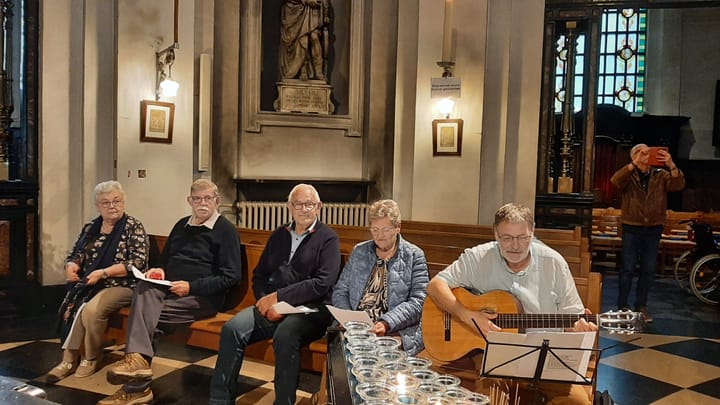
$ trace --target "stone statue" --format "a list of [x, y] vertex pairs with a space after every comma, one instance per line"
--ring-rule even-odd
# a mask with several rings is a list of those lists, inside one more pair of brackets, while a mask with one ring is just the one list
[[281, 80], [298, 79], [303, 81], [312, 80], [320, 80], [327, 83], [327, 63], [329, 43], [330, 0], [285, 0], [282, 6], [281, 13], [281, 26], [280, 51], [279, 59]]

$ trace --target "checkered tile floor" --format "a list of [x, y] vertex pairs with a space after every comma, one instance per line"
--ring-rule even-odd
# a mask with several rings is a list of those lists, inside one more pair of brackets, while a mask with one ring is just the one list
[[[608, 390], [616, 402], [623, 405], [639, 405], [650, 404], [667, 405], [720, 404], [720, 308], [703, 304], [681, 290], [670, 279], [659, 279], [654, 287], [650, 307], [655, 320], [645, 333], [628, 336], [601, 334], [600, 348], [604, 348], [598, 372], [597, 388], [601, 391]], [[53, 338], [53, 314], [36, 319], [5, 319], [0, 330], [0, 375], [26, 381], [45, 390], [49, 400], [63, 404], [79, 405], [92, 404], [115, 391], [118, 387], [105, 382], [105, 369], [90, 377], [81, 379], [71, 376], [56, 384], [46, 384], [44, 374], [62, 358], [58, 340]], [[155, 397], [153, 404], [207, 404], [209, 383], [216, 356], [214, 352], [181, 346], [169, 342], [161, 344], [158, 355], [153, 362], [154, 379], [152, 386]], [[241, 372], [242, 394], [237, 404], [272, 404], [274, 397], [272, 389], [273, 366], [247, 360]], [[313, 373], [302, 373], [297, 403], [305, 405], [310, 403], [309, 396], [319, 388], [320, 376]], [[617, 289], [616, 278], [613, 274], [606, 276], [603, 289], [604, 310], [612, 309]], [[103, 362], [105, 368], [122, 355], [119, 347], [109, 348]]]
[[[105, 378], [106, 370], [112, 362], [120, 359], [123, 353], [120, 347], [109, 347], [103, 360], [103, 369], [90, 377], [78, 378], [71, 376], [55, 384], [50, 384], [45, 381], [45, 374], [61, 357], [58, 339], [6, 343], [0, 344], [0, 374], [22, 380], [45, 390], [48, 395], [47, 399], [58, 403], [75, 405], [94, 404], [99, 400], [115, 392], [120, 387], [109, 384]], [[208, 403], [208, 388], [216, 357], [214, 352], [180, 346], [173, 343], [165, 343], [152, 363], [154, 377], [152, 387], [155, 398], [152, 404], [193, 404]], [[241, 371], [240, 388], [243, 394], [236, 403], [244, 405], [257, 404], [272, 404], [274, 399], [273, 388], [273, 366], [248, 360]], [[319, 388], [320, 376], [313, 373], [303, 373], [298, 394], [298, 404], [309, 404], [310, 395]]]

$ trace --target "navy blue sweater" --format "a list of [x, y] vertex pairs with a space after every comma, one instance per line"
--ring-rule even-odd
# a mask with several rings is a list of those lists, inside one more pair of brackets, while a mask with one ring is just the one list
[[270, 236], [253, 275], [253, 291], [256, 299], [277, 291], [277, 300], [286, 302], [291, 305], [322, 304], [331, 304], [332, 288], [338, 278], [340, 270], [340, 259], [339, 240], [334, 230], [318, 221], [312, 232], [305, 237], [293, 256], [292, 260], [288, 263], [291, 246], [291, 235], [287, 225], [277, 228]]
[[221, 310], [228, 289], [239, 282], [242, 275], [241, 253], [240, 240], [235, 226], [229, 221], [223, 217], [219, 217], [212, 229], [202, 226], [186, 226], [190, 216], [180, 219], [174, 226], [163, 249], [160, 265], [164, 270], [166, 279], [172, 281], [188, 281], [190, 285], [190, 295], [203, 296], [211, 300], [218, 310]]

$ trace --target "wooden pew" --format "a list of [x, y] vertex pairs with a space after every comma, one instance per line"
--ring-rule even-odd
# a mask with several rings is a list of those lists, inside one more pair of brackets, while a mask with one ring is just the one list
[[[220, 329], [234, 314], [256, 303], [250, 285], [252, 275], [271, 232], [242, 228], [238, 228], [243, 254], [243, 279], [233, 291], [230, 298], [231, 308], [212, 317], [195, 322], [188, 327], [186, 331], [172, 335], [171, 339], [182, 341], [190, 345], [214, 350], [218, 350]], [[405, 238], [416, 244], [424, 250], [431, 275], [436, 274], [457, 259], [465, 249], [494, 239], [494, 234], [491, 227], [448, 224], [449, 233], [439, 225], [431, 223], [426, 224], [430, 229], [437, 227], [436, 232], [425, 229], [412, 229], [417, 224], [411, 223], [410, 230], [405, 231], [405, 222], [403, 222], [402, 233]], [[601, 287], [601, 277], [599, 273], [590, 273], [588, 244], [586, 238], [581, 237], [580, 228], [572, 230], [552, 230], [536, 229], [536, 236], [548, 236], [542, 241], [562, 253], [570, 265], [578, 291], [586, 306], [596, 313], [600, 311]], [[362, 227], [333, 226], [339, 236], [342, 261], [344, 264], [356, 243], [371, 239], [369, 229]], [[310, 344], [302, 353], [302, 368], [320, 372], [325, 364], [327, 349], [324, 338]], [[118, 342], [124, 342], [127, 323], [128, 308], [123, 308], [111, 320], [106, 336], [113, 338]], [[270, 362], [274, 362], [272, 342], [268, 340], [250, 345], [245, 352], [248, 357]], [[167, 240], [165, 236], [151, 235], [151, 249], [156, 258]], [[447, 244], [448, 240], [458, 245]], [[421, 239], [419, 243], [411, 238]]]

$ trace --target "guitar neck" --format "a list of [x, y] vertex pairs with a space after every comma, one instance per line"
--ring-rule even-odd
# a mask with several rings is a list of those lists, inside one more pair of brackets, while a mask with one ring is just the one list
[[517, 329], [548, 328], [572, 328], [575, 322], [581, 318], [585, 318], [589, 322], [597, 323], [597, 315], [561, 314], [523, 314], [501, 313], [493, 321], [496, 325], [502, 328]]

